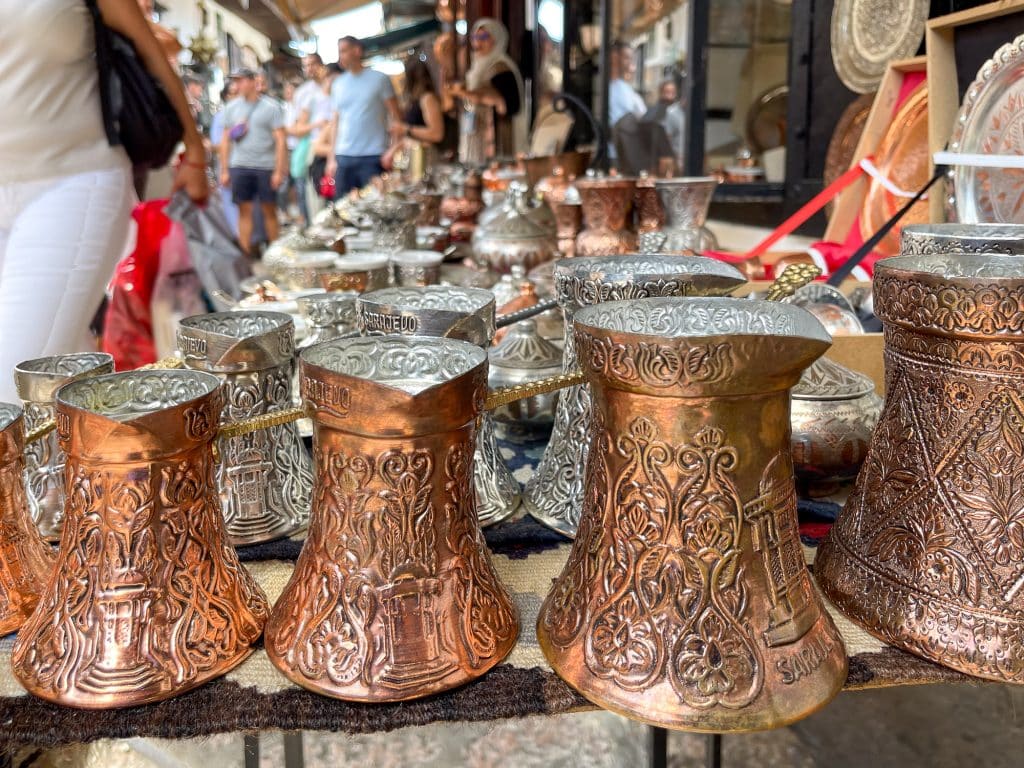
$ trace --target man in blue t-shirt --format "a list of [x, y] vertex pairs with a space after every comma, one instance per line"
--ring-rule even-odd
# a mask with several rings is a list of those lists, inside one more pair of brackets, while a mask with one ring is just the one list
[[357, 39], [347, 35], [339, 40], [339, 63], [345, 71], [332, 83], [331, 94], [334, 113], [332, 122], [335, 156], [327, 165], [327, 173], [334, 175], [336, 186], [335, 194], [339, 197], [367, 185], [372, 178], [383, 172], [381, 157], [387, 151], [390, 140], [387, 121], [400, 122], [400, 117], [396, 98], [390, 79], [384, 74], [363, 66], [364, 45]]

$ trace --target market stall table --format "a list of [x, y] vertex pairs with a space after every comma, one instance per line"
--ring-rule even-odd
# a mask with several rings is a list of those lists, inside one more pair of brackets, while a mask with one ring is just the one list
[[[591, 710], [595, 707], [558, 678], [547, 663], [536, 641], [535, 622], [541, 603], [569, 553], [572, 543], [518, 512], [514, 519], [484, 530], [498, 571], [520, 611], [522, 628], [517, 645], [506, 661], [476, 682], [455, 690], [423, 699], [393, 704], [356, 704], [323, 697], [291, 684], [270, 662], [261, 645], [236, 670], [187, 694], [156, 704], [104, 711], [75, 710], [50, 704], [27, 694], [10, 673], [10, 658], [15, 635], [0, 639], [0, 742], [6, 745], [47, 747], [106, 738], [153, 737], [181, 739], [225, 732], [272, 730], [290, 731], [315, 730], [368, 733], [439, 722], [490, 720]], [[849, 652], [849, 674], [844, 690], [974, 680], [967, 676], [889, 647], [851, 623], [829, 605]], [[301, 537], [239, 549], [241, 558], [273, 602], [285, 585], [302, 545]], [[528, 480], [543, 446], [517, 448], [504, 443], [503, 450], [518, 481]], [[826, 525], [812, 523], [802, 527], [805, 555], [812, 568], [816, 544]], [[803, 517], [829, 510], [830, 502], [800, 502]]]

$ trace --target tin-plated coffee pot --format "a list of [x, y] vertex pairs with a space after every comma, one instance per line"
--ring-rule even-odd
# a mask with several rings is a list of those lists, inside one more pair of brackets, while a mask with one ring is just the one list
[[[294, 345], [294, 325], [289, 315], [274, 312], [246, 311], [207, 314], [182, 319], [178, 332], [178, 347], [189, 367], [217, 374], [225, 384], [225, 406], [222, 414], [224, 421], [236, 421], [292, 406], [292, 380]], [[308, 522], [312, 477], [311, 461], [293, 422], [219, 440], [222, 459], [216, 470], [229, 541], [236, 546], [263, 542], [287, 536], [304, 528]]]
[[798, 533], [789, 428], [789, 391], [803, 369], [830, 346], [830, 337], [814, 317], [801, 308], [766, 301], [668, 297], [604, 303], [580, 309], [574, 318], [577, 353], [594, 398], [584, 511], [569, 560], [542, 607], [537, 624], [539, 644], [556, 672], [587, 698], [608, 709], [663, 727], [714, 732], [759, 730], [786, 725], [822, 707], [840, 690], [847, 676], [847, 657], [839, 633], [822, 605], [805, 566]]
[[474, 425], [486, 393], [486, 354], [478, 345], [449, 339], [391, 336], [334, 340], [302, 351], [302, 394], [315, 410], [316, 481], [311, 529], [294, 572], [267, 624], [266, 647], [271, 660], [289, 679], [318, 693], [354, 701], [397, 701], [429, 695], [473, 680], [504, 659], [515, 643], [519, 625], [510, 598], [494, 572], [477, 520], [473, 483]]

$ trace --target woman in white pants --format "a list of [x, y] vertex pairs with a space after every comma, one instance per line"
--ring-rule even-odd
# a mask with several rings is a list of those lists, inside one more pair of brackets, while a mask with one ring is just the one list
[[[17, 402], [13, 381], [13, 366], [25, 359], [92, 349], [87, 327], [116, 264], [125, 247], [133, 196], [130, 161], [120, 147], [110, 147], [104, 131], [96, 65], [93, 21], [85, 0], [0, 0], [0, 137], [0, 401]], [[204, 202], [208, 194], [205, 151], [181, 85], [135, 0], [96, 0], [105, 24], [131, 40], [146, 68], [160, 81], [185, 125], [185, 153], [174, 183], [196, 201]]]

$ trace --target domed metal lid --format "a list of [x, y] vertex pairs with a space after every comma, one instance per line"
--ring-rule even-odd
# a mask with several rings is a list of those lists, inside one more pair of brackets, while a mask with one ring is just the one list
[[842, 400], [859, 398], [874, 391], [874, 384], [870, 377], [849, 369], [822, 356], [804, 371], [799, 381], [792, 390], [792, 397], [801, 400]]

